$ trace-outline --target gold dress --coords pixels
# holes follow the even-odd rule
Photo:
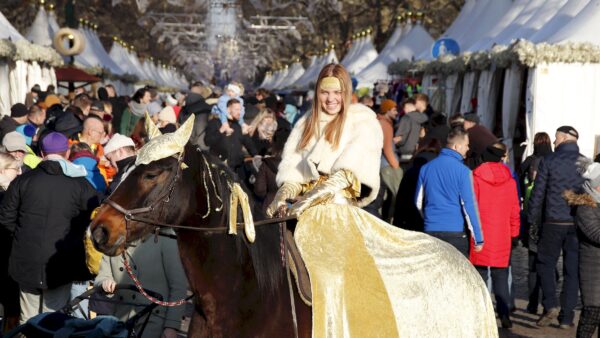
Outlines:
[[[400,229],[386,223],[353,205],[361,185],[355,180],[349,187],[320,199],[300,215],[295,233],[297,244],[307,267],[311,280],[313,320],[313,337],[498,337],[498,331],[493,307],[488,290],[480,276],[467,259],[449,244],[425,234]],[[313,183],[305,187],[305,194],[318,184]]]

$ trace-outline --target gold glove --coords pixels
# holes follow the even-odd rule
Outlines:
[[[273,202],[267,207],[266,213],[269,218],[272,218],[279,209],[287,206],[287,200],[295,198],[302,192],[302,185],[299,183],[284,183],[278,190],[275,196]]]
[[[333,197],[336,193],[349,188],[350,194],[354,197],[360,196],[360,183],[351,171],[342,169],[332,175],[323,182],[317,185],[305,195],[288,210],[288,215],[293,216],[299,216],[307,209],[324,201]]]

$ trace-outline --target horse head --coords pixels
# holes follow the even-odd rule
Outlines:
[[[190,182],[190,174],[185,163],[190,158],[194,158],[187,153],[195,153],[191,145],[186,146],[192,130],[194,118],[190,118],[174,133],[162,135],[148,117],[146,126],[151,140],[139,151],[136,161],[136,166],[120,184],[116,190],[105,200],[95,214],[90,226],[91,238],[97,249],[108,255],[117,255],[123,252],[126,248],[132,242],[145,236],[154,230],[159,228],[161,224],[177,224],[185,219],[192,199],[194,186],[182,182]]]
[[[189,193],[189,187],[181,183],[183,174],[179,168],[181,164],[177,158],[170,157],[136,167],[121,183],[118,188],[100,207],[92,221],[90,228],[93,242],[97,249],[108,255],[117,255],[123,252],[128,244],[149,234],[156,228],[156,224],[140,221],[140,218],[162,223],[179,223],[185,214]]]

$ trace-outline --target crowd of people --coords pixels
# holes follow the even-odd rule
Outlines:
[[[283,98],[262,88],[249,95],[241,83],[231,82],[221,91],[216,87],[194,82],[189,90],[172,95],[159,93],[155,87],[139,88],[131,97],[119,96],[111,85],[69,96],[58,95],[51,85],[44,92],[36,85],[27,96],[25,104],[16,103],[0,121],[0,199],[0,249],[0,290],[5,329],[45,311],[56,311],[93,284],[125,300],[135,300],[134,292],[114,290],[118,283],[132,283],[124,268],[123,257],[102,257],[94,267],[88,261],[83,238],[92,213],[134,167],[137,150],[147,142],[146,119],[151,119],[163,134],[173,132],[192,115],[196,115],[190,143],[215,156],[232,169],[252,194],[256,214],[268,214],[280,188],[276,179],[286,143],[294,126],[311,114],[315,92],[310,91],[300,98],[289,95]],[[580,290],[583,304],[577,336],[590,338],[600,323],[600,271],[597,260],[600,256],[600,166],[579,154],[577,130],[569,125],[556,129],[553,149],[549,135],[541,132],[534,137],[534,153],[521,163],[509,164],[507,146],[481,123],[476,113],[457,114],[449,117],[433,111],[425,94],[399,95],[381,92],[374,97],[353,95],[352,100],[372,109],[383,135],[378,192],[363,210],[400,228],[426,233],[452,245],[471,262],[495,295],[497,312],[503,328],[511,328],[515,294],[511,279],[511,252],[521,242],[529,251],[529,295],[527,311],[537,314],[540,302],[544,308],[536,325],[547,326],[557,320],[560,328],[572,328]],[[174,238],[162,237],[156,240],[145,240],[127,249],[126,256],[140,280],[158,291],[168,300],[185,298],[186,284]],[[183,307],[159,308],[152,316],[144,337],[175,337],[183,315]],[[557,298],[556,263],[563,253],[563,297]],[[135,307],[123,306],[110,312],[125,320],[135,313]]]

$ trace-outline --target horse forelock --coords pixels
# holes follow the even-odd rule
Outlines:
[[[281,263],[279,233],[278,226],[274,224],[256,228],[257,235],[254,243],[249,243],[242,232],[230,240],[236,241],[238,259],[243,261],[246,253],[253,267],[258,287],[263,293],[274,294],[280,286],[283,279],[283,271]],[[233,171],[214,157],[206,152],[193,148],[188,144],[184,160],[192,174],[187,177],[194,177],[194,186],[203,185],[204,171],[209,170],[214,181],[217,192],[212,189],[212,183],[208,183],[209,187],[207,194],[211,206],[221,205],[215,193],[219,195],[224,207],[220,212],[220,217],[211,218],[212,223],[207,227],[221,227],[228,223],[230,191],[229,185],[235,182],[240,184],[249,197],[251,210],[255,210],[252,195]],[[208,225],[200,225],[201,218],[196,215],[193,221],[196,226],[206,226]],[[241,208],[238,212],[238,222],[242,220]],[[254,212],[255,216],[263,217],[262,212]],[[204,206],[196,205],[195,208],[206,210]],[[224,233],[222,236],[231,236]],[[190,184],[185,182],[181,184]]]

